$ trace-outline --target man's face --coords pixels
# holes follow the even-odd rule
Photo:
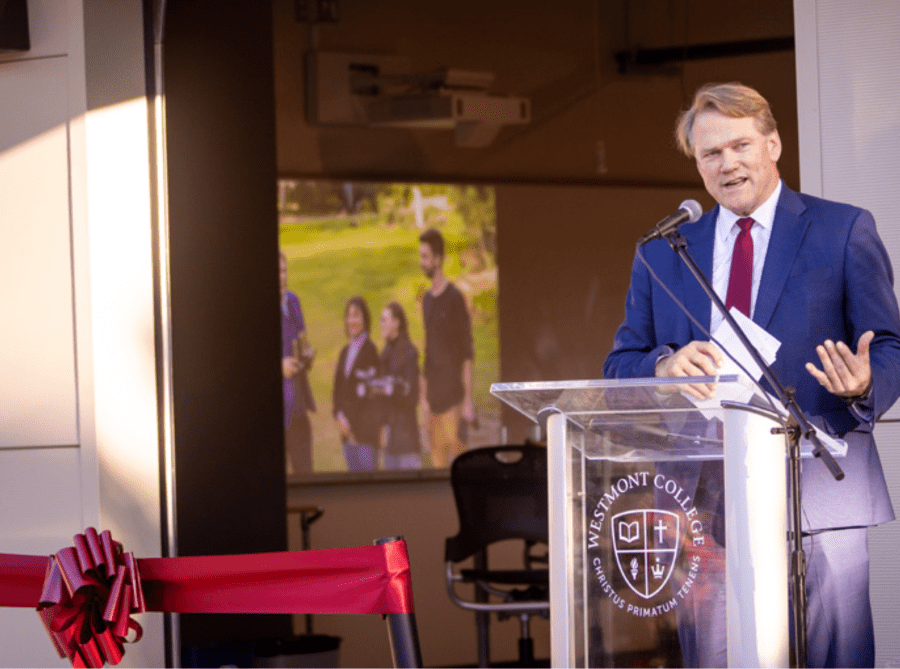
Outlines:
[[[741,216],[748,216],[760,206],[774,191],[779,179],[777,164],[781,151],[781,143],[777,131],[767,135],[762,134],[757,127],[756,120],[750,117],[733,118],[714,111],[705,111],[696,116],[693,126],[694,157],[706,189],[720,205]]]
[[[441,258],[434,254],[429,244],[422,242],[419,247],[420,265],[423,272],[429,279],[433,277],[437,269],[440,265]]]

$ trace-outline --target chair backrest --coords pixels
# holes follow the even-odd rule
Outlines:
[[[451,481],[459,517],[460,529],[458,535],[447,539],[445,557],[447,561],[458,562],[493,543],[509,539],[522,539],[528,541],[548,543],[547,466],[546,447],[529,444],[484,447],[463,452],[453,462],[451,468]]]

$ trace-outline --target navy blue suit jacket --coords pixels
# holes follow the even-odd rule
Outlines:
[[[838,461],[847,476],[836,482],[823,464],[817,461],[804,461],[802,485],[804,530],[875,525],[895,518],[872,432],[874,420],[892,406],[900,394],[900,319],[889,257],[877,233],[873,216],[866,210],[794,192],[783,185],[777,209],[752,319],[782,342],[773,370],[784,386],[796,387],[798,403],[813,423],[849,443],[848,456]],[[603,366],[606,378],[651,377],[664,345],[676,349],[694,340],[708,339],[651,277],[643,263],[635,257],[626,304],[626,316],[615,337],[614,346]],[[869,398],[858,407],[872,416],[872,421],[860,421],[847,401],[826,391],[803,367],[807,361],[821,367],[815,348],[827,339],[843,341],[855,351],[858,338],[869,329],[876,333],[870,348],[873,385]],[[711,301],[664,239],[643,246],[646,259],[663,282],[708,330],[711,311]],[[717,207],[703,215],[697,223],[680,229],[688,244],[688,251],[707,277],[711,277]]]

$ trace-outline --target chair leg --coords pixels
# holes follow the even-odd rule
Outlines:
[[[478,661],[478,666],[483,668],[490,666],[490,648],[489,637],[490,613],[486,612],[476,612],[476,618]],[[473,567],[477,570],[488,570],[487,550],[481,549],[474,554],[473,559]],[[476,602],[488,602],[490,598],[488,594],[478,586],[474,584],[474,598]]]
[[[486,612],[475,612],[476,622],[477,640],[478,662],[478,666],[484,668],[490,666],[489,628],[490,614]]]
[[[520,666],[525,667],[533,667],[535,664],[533,645],[533,640],[530,638],[521,638],[518,640],[519,652],[519,658]]]
[[[521,636],[518,641],[519,657],[520,666],[525,667],[532,667],[535,663],[533,641],[530,635],[530,616],[526,613],[520,614],[521,626]]]

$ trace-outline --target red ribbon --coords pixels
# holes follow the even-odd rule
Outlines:
[[[341,549],[226,556],[135,559],[105,532],[99,534],[92,528],[75,537],[75,547],[65,548],[52,557],[0,554],[0,606],[36,607],[58,652],[77,666],[102,667],[104,663],[117,664],[122,658],[128,630],[135,630],[138,642],[142,628],[129,616],[145,611],[188,613],[345,613],[374,614],[413,613],[413,605],[408,556],[405,541]]]

